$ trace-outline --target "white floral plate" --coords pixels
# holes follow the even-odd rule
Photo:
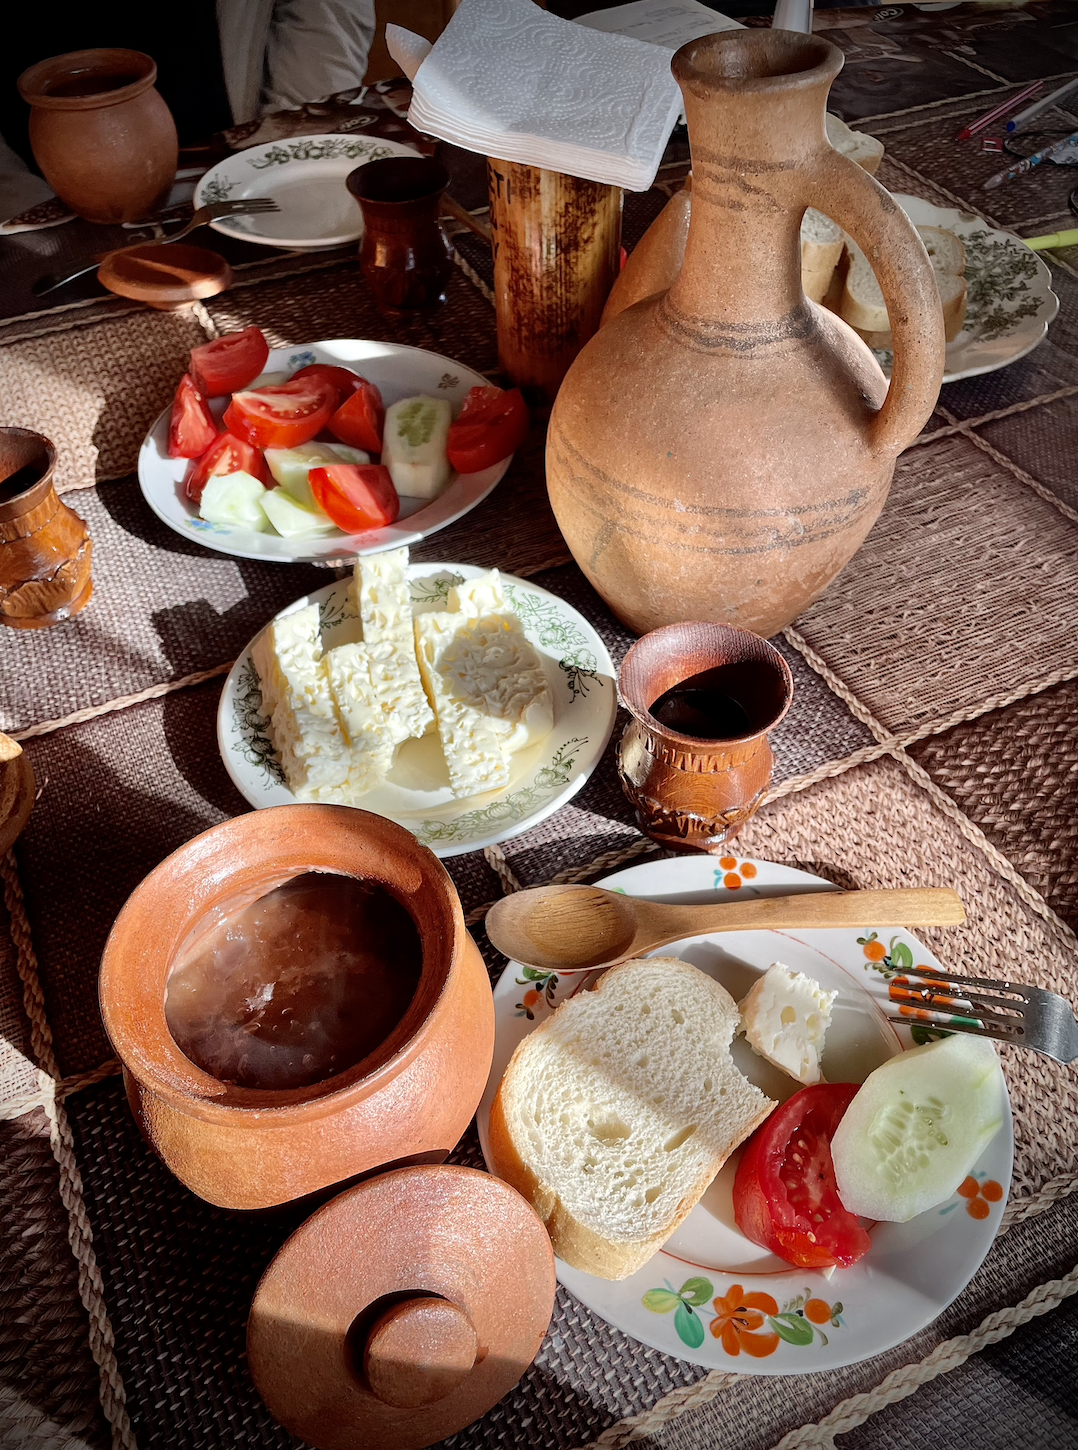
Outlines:
[[[990,372],[1014,362],[1033,350],[1043,339],[1060,306],[1051,286],[1051,273],[1045,263],[1014,234],[996,230],[972,213],[937,206],[919,197],[895,193],[894,198],[916,226],[933,226],[949,230],[960,238],[966,250],[967,314],[963,330],[946,348],[944,384]],[[893,357],[888,350],[875,353],[889,376]]]
[[[269,196],[279,204],[278,212],[218,219],[210,227],[233,238],[263,245],[302,250],[332,247],[359,240],[363,232],[362,213],[344,182],[351,171],[368,162],[392,156],[419,156],[415,148],[382,138],[332,134],[278,141],[247,149],[230,156],[206,173],[197,184],[194,200],[195,208],[217,201]]]
[[[483,471],[465,475],[453,474],[447,488],[432,502],[402,496],[399,520],[387,528],[349,535],[339,530],[312,538],[285,538],[279,535],[204,521],[182,489],[188,460],[168,458],[167,443],[170,409],[165,409],[156,420],[139,449],[138,476],[143,496],[157,517],[175,531],[214,550],[237,557],[282,562],[345,563],[359,555],[415,544],[469,512],[491,492],[509,467],[511,456]],[[343,364],[359,372],[379,387],[386,405],[418,393],[446,397],[457,412],[471,387],[489,385],[489,380],[464,365],[420,348],[376,341],[337,339],[297,347],[272,349],[265,370],[291,372],[312,363]],[[230,400],[224,398],[211,400],[214,415],[220,417]]]
[[[509,785],[503,790],[459,801],[452,797],[437,734],[403,743],[387,780],[359,801],[363,808],[397,821],[442,858],[482,849],[520,833],[552,814],[584,785],[601,757],[612,732],[617,706],[613,664],[603,643],[586,619],[560,598],[523,579],[502,574],[507,595],[544,664],[554,699],[554,729],[544,742],[516,755]],[[224,765],[241,794],[256,808],[294,803],[266,732],[261,692],[248,645],[226,677],[218,712],[218,741]],[[361,637],[345,579],[292,603],[282,614],[314,602],[319,606],[323,642],[326,649]],[[468,564],[413,563],[409,571],[414,612],[443,608],[450,586],[485,572]]]
[[[615,1283],[584,1274],[557,1260],[558,1279],[593,1311],[623,1332],[652,1347],[709,1368],[760,1374],[793,1374],[842,1367],[879,1354],[921,1330],[958,1295],[982,1263],[997,1232],[1009,1186],[1014,1153],[1009,1107],[1004,1126],[979,1159],[961,1192],[906,1224],[876,1224],[871,1250],[856,1266],[832,1274],[796,1269],[745,1239],[734,1225],[731,1195],[736,1153],[665,1247],[631,1278]],[[717,979],[740,1001],[755,978],[777,959],[838,992],[823,1058],[824,1076],[833,1081],[861,1081],[877,1064],[913,1045],[910,1029],[886,1021],[887,979],[897,971],[940,964],[910,933],[881,924],[877,930],[754,931],[700,937],[661,948],[661,954],[681,956]],[[830,883],[793,868],[732,856],[724,858],[683,856],[622,870],[600,884],[641,898],[682,903],[835,889]],[[561,979],[510,962],[495,989],[496,1039],[491,1076],[477,1118],[487,1166],[490,1106],[513,1049],[565,997],[584,988],[580,975]],[[786,1099],[799,1085],[757,1057],[740,1038],[733,1046],[736,1064],[769,1095]]]

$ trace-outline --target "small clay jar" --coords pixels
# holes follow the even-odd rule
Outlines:
[[[155,87],[157,68],[151,57],[133,50],[109,48],[76,51],[41,61],[24,71],[17,82],[20,95],[31,105],[30,138],[34,156],[46,180],[73,211],[88,221],[113,224],[137,220],[155,211],[166,199],[175,176],[178,157],[177,132],[171,113]]]
[[[765,639],[738,627],[686,622],[661,628],[642,637],[628,652],[619,675],[619,697],[633,717],[625,729],[618,750],[618,774],[643,830],[653,839],[673,850],[719,851],[756,811],[770,782],[773,758],[767,733],[785,716],[793,696],[793,681],[787,662]],[[748,717],[749,729],[733,738],[706,739],[670,728],[650,712],[667,691],[723,666],[722,684]]]
[[[428,310],[444,302],[453,252],[438,220],[442,193],[448,184],[448,174],[440,162],[428,157],[391,157],[367,163],[349,174],[345,182],[362,209],[365,231],[360,247],[360,267],[381,308],[388,311]]]
[[[345,806],[310,804],[263,809],[220,824],[189,841],[161,864],[138,886],[117,918],[104,949],[99,981],[103,1022],[124,1070],[129,1103],[146,1138],[184,1185],[213,1204],[234,1209],[262,1209],[297,1199],[381,1167],[443,1159],[462,1136],[484,1092],[493,1052],[494,1014],[486,968],[464,925],[459,898],[443,865],[410,832],[386,818]],[[248,906],[285,882],[311,871],[351,876],[383,886],[411,915],[423,949],[417,992],[399,1022],[368,1056],[335,1076],[302,1088],[272,1089],[234,1086],[206,1073],[183,1053],[169,1032],[165,1011],[166,983],[172,966],[225,915]]]
[[[22,629],[43,628],[74,616],[88,604],[92,595],[91,566],[92,543],[85,522],[59,499],[52,482],[57,454],[50,440],[33,431],[15,427],[0,428],[0,624]]]

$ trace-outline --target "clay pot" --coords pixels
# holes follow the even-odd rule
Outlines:
[[[22,629],[43,628],[74,616],[88,604],[92,595],[91,566],[92,544],[85,522],[58,498],[52,482],[57,454],[50,440],[27,428],[0,427],[0,624]]]
[[[499,365],[531,402],[552,403],[570,365],[599,327],[604,305],[619,270],[623,195],[620,188],[514,162],[489,159],[488,177]]]
[[[105,1028],[121,1061],[132,1110],[145,1136],[175,1175],[198,1195],[224,1208],[259,1209],[296,1199],[376,1168],[410,1160],[441,1160],[457,1142],[474,1114],[485,1086],[492,1056],[494,1024],[491,991],[482,958],[464,927],[459,898],[442,864],[403,827],[365,811],[334,805],[294,805],[254,812],[216,826],[191,840],[158,866],[135,890],[118,917],[105,946],[99,981]],[[272,1090],[231,1086],[202,1071],[180,1050],[168,1031],[164,1004],[166,980],[173,963],[226,912],[242,908],[295,876],[311,871],[345,874],[379,883],[404,906],[414,921],[422,944],[422,970],[415,996],[397,1027],[370,1056],[329,1080],[298,1089]]]
[[[438,220],[442,194],[449,182],[448,173],[439,161],[426,157],[393,157],[370,162],[350,173],[345,182],[362,209],[365,230],[360,249],[360,267],[380,307],[387,311],[431,309],[444,301],[451,264],[452,250]]]
[[[618,768],[624,790],[644,831],[669,849],[718,852],[757,810],[770,783],[773,758],[767,733],[784,717],[792,701],[793,681],[787,662],[768,642],[745,630],[706,623],[682,623],[648,633],[628,651],[618,677],[619,697],[632,716],[618,748]],[[699,674],[725,665],[724,686],[736,699],[749,718],[752,730],[733,739],[713,741],[681,733],[657,720],[650,708],[665,692]]]
[[[46,180],[69,207],[86,220],[103,224],[135,221],[153,212],[166,200],[176,172],[178,152],[176,127],[166,104],[154,87],[158,70],[152,58],[134,50],[109,48],[77,51],[44,60],[24,71],[17,81],[21,96],[31,105],[30,138],[34,155]]]
[[[672,287],[615,316],[584,348],[559,391],[548,434],[547,473],[551,503],[567,542],[582,570],[619,618],[639,633],[685,618],[733,623],[770,636],[817,598],[857,549],[883,507],[899,451],[916,435],[934,406],[943,372],[945,342],[937,289],[924,247],[896,202],[870,175],[828,145],[824,124],[827,93],[844,60],[838,48],[819,37],[772,30],[742,30],[705,37],[677,51],[672,66],[684,94],[693,158],[691,219],[684,263]],[[800,224],[808,205],[824,210],[854,237],[876,269],[894,326],[895,360],[891,389],[868,347],[838,318],[805,298],[801,285]]]
[[[682,191],[676,192],[630,254],[610,293],[602,314],[601,325],[605,325],[626,308],[671,286],[680,269],[686,247],[691,211],[691,176]]]

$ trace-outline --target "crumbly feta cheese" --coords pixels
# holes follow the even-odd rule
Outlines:
[[[423,686],[417,661],[411,599],[408,581],[408,550],[404,548],[358,558],[349,591],[361,618],[373,691],[382,711],[392,746],[414,736],[422,736],[433,722],[434,717]]]
[[[415,637],[422,679],[432,703],[454,796],[460,798],[504,787],[509,783],[509,761],[480,696],[477,701],[466,674],[458,666],[460,646],[467,647],[459,637],[475,622],[462,615],[440,612],[418,615],[415,620]]]
[[[327,653],[325,660],[330,686],[340,721],[351,750],[351,765],[348,782],[349,791],[358,796],[378,784],[391,767],[394,745],[387,730],[385,717],[372,682],[369,649],[365,644],[353,643],[335,647]]]
[[[836,992],[824,992],[816,981],[802,973],[793,973],[781,963],[774,963],[753,986],[740,1005],[744,1035],[755,1052],[806,1086],[821,1081],[820,1058]]]
[[[264,712],[269,716],[269,734],[291,790],[299,800],[339,800],[338,792],[346,789],[351,765],[351,750],[340,726],[323,661],[317,605],[309,605],[287,614],[269,624],[252,648],[252,658],[262,686]]]

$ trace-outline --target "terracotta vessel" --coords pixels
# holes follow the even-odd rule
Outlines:
[[[767,734],[784,717],[792,701],[793,681],[787,662],[768,642],[744,629],[705,623],[684,623],[655,630],[636,642],[624,659],[618,682],[620,700],[633,717],[624,732],[618,750],[618,772],[644,832],[671,850],[718,851],[757,810],[770,782],[773,758]],[[751,730],[732,739],[708,740],[669,728],[651,713],[651,708],[665,692],[699,674],[725,665],[724,684],[748,717]]]
[[[606,299],[619,271],[622,206],[622,189],[518,163],[488,160],[491,235],[494,254],[494,286],[500,366],[534,403],[552,403],[565,374],[584,345],[597,331]]]
[[[65,620],[85,608],[92,596],[91,566],[92,544],[85,522],[59,499],[52,484],[57,454],[50,440],[30,430],[8,426],[0,429],[0,624],[23,629],[42,628]]]
[[[136,889],[119,915],[105,946],[99,981],[105,1028],[122,1063],[131,1107],[146,1138],[181,1182],[215,1205],[256,1210],[280,1204],[401,1160],[441,1160],[460,1139],[484,1091],[493,1051],[493,1004],[485,966],[465,928],[457,892],[441,863],[405,829],[380,816],[339,805],[296,805],[253,812],[216,826],[191,840],[158,866]],[[171,966],[227,912],[242,908],[297,875],[312,871],[350,875],[381,884],[413,917],[422,944],[422,970],[414,998],[396,1028],[367,1058],[326,1081],[302,1088],[275,1090],[231,1086],[201,1070],[176,1045],[165,1022],[165,985]]]
[[[76,51],[41,61],[22,73],[17,82],[21,96],[31,105],[30,138],[34,156],[51,187],[78,215],[91,222],[117,223],[137,220],[155,211],[166,199],[175,175],[178,156],[177,134],[172,115],[154,86],[158,67],[148,55],[132,50],[108,48]]]
[[[254,1383],[276,1419],[316,1450],[417,1450],[456,1433],[495,1405],[517,1382],[538,1351],[551,1317],[556,1283],[550,1237],[530,1205],[498,1178],[465,1167],[421,1165],[383,1174],[341,1194],[305,1222],[284,1245],[261,1280],[253,1301],[247,1331],[248,1359]]]
[[[639,303],[605,325],[576,360],[559,393],[548,432],[547,477],[553,511],[579,565],[618,617],[639,633],[684,618],[734,623],[768,636],[786,624],[819,595],[859,547],[886,499],[897,455],[930,416],[942,377],[945,341],[936,285],[922,243],[896,202],[862,169],[830,148],[823,125],[827,93],[844,57],[822,38],[775,30],[744,30],[705,37],[682,48],[671,63],[684,95],[693,156],[691,221],[684,263],[670,290]],[[853,235],[878,273],[893,325],[896,358],[890,390],[868,347],[837,317],[803,297],[799,225],[809,205],[823,210]]]
[[[36,786],[34,773],[28,757],[17,742],[0,731],[0,854],[6,852],[15,842],[29,818],[35,800]]]
[[[151,243],[112,252],[101,263],[97,274],[99,282],[115,294],[143,302],[157,310],[178,311],[195,300],[217,295],[230,287],[233,279],[232,269],[226,260],[212,250],[180,243],[165,245]]]
[[[687,241],[691,211],[691,175],[684,188],[673,196],[631,252],[608,298],[602,314],[601,325],[605,325],[626,308],[671,286],[681,266]]]
[[[448,173],[439,161],[428,157],[393,157],[370,162],[350,173],[345,182],[362,209],[365,229],[360,248],[360,267],[380,307],[386,310],[425,310],[443,303],[451,265],[452,250],[438,220],[442,194],[448,184]]]

